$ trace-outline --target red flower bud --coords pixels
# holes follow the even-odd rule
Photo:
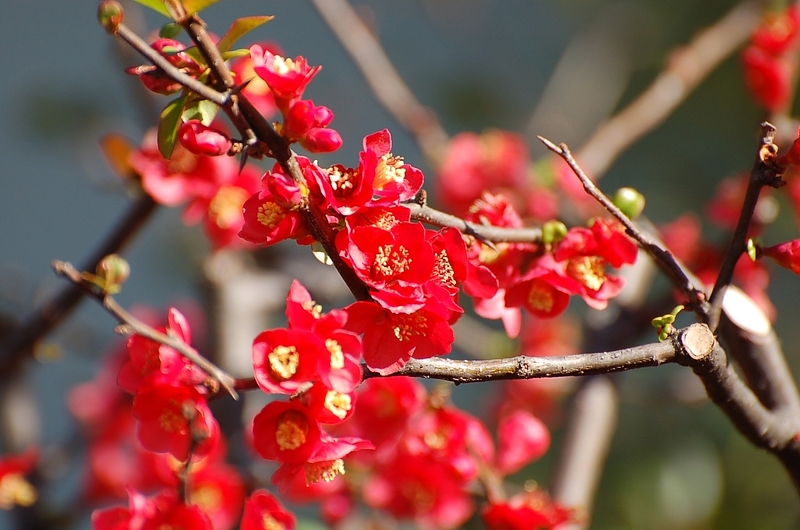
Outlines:
[[[182,146],[192,153],[197,155],[218,156],[227,153],[231,146],[231,142],[227,135],[216,129],[204,125],[198,120],[189,120],[182,125],[179,130],[178,137]]]

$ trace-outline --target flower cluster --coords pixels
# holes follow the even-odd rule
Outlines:
[[[283,116],[283,124],[278,130],[288,142],[298,142],[310,152],[317,153],[336,151],[342,144],[341,136],[335,130],[327,128],[333,118],[332,110],[324,106],[317,106],[310,100],[301,99],[306,86],[320,70],[320,66],[311,67],[304,57],[299,56],[294,59],[284,57],[258,45],[253,45],[250,50],[254,72],[264,81],[271,91],[276,106]]]
[[[751,95],[761,107],[771,112],[783,109],[790,103],[794,73],[796,69],[796,57],[793,57],[800,43],[800,10],[795,4],[791,4],[782,11],[768,14],[760,26],[752,33],[750,45],[742,52],[741,59],[743,66],[746,86]]]
[[[322,500],[325,517],[331,523],[340,522],[351,514],[355,499],[359,497],[369,506],[383,511],[400,520],[412,520],[419,529],[446,529],[461,526],[475,511],[473,493],[476,483],[494,480],[515,472],[542,455],[549,445],[549,432],[538,419],[528,413],[519,411],[503,419],[498,432],[498,449],[481,421],[449,404],[441,389],[428,394],[422,385],[410,378],[395,377],[386,379],[370,379],[363,384],[358,393],[358,409],[349,421],[338,426],[342,432],[370,440],[375,445],[375,451],[357,453],[347,458],[347,467],[357,477],[352,481],[335,480],[323,490],[292,487],[286,492],[295,501]],[[555,505],[548,503],[549,508],[556,509]]]
[[[292,285],[287,300],[288,328],[267,330],[256,337],[253,344],[252,357],[256,383],[266,393],[291,395],[290,401],[271,401],[253,419],[253,446],[263,458],[280,461],[281,466],[273,476],[273,482],[284,486],[297,475],[302,475],[308,485],[322,481],[329,482],[345,472],[343,458],[354,451],[373,448],[371,442],[355,437],[332,437],[321,426],[339,424],[351,416],[355,405],[355,390],[361,381],[361,345],[357,336],[343,328],[348,314],[338,309],[324,315],[304,287],[295,281]]]
[[[533,315],[542,318],[551,318],[565,311],[571,295],[580,295],[587,304],[596,309],[604,309],[608,300],[618,294],[623,285],[622,279],[605,272],[606,266],[618,267],[636,262],[637,250],[636,244],[625,235],[621,226],[614,221],[602,218],[594,218],[589,227],[574,227],[549,244],[539,245],[528,243],[501,243],[492,248],[476,242],[471,247],[471,258],[489,269],[498,280],[499,288],[493,297],[476,297],[475,308],[477,313],[485,318],[496,319],[501,318],[509,335],[513,337],[519,333],[521,320],[520,307],[524,307]],[[496,226],[522,227],[522,220],[510,204],[501,196],[487,194],[474,204],[468,219],[478,223],[484,221]]]

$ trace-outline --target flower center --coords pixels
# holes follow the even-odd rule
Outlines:
[[[224,185],[219,190],[210,203],[208,210],[210,219],[221,229],[226,229],[235,225],[242,217],[242,206],[248,197],[247,192],[242,188],[235,186]]]
[[[343,420],[351,409],[352,405],[351,397],[347,394],[341,393],[333,390],[329,390],[326,395],[324,404],[325,408],[337,417]]]
[[[596,291],[600,289],[605,282],[604,260],[600,257],[596,256],[585,256],[571,259],[567,266],[567,273],[582,283],[591,290]]]
[[[306,418],[301,412],[290,410],[280,416],[278,423],[275,436],[278,447],[281,451],[294,450],[306,443],[306,435],[309,429],[308,423]]]
[[[325,482],[331,482],[339,475],[345,475],[345,470],[342,458],[337,460],[315,463],[309,463],[305,465],[306,486],[318,482],[321,480]]]
[[[277,204],[273,202],[266,202],[259,206],[257,213],[257,218],[258,222],[270,229],[274,229],[277,224],[283,219],[285,215],[283,209]]]
[[[272,376],[279,381],[284,381],[292,377],[297,371],[299,364],[299,354],[295,346],[278,346],[271,351],[268,355],[269,367]]]

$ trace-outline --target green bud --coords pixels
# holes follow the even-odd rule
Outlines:
[[[748,238],[747,243],[746,250],[747,254],[754,263],[757,259],[757,247],[755,242],[752,238]]]
[[[162,38],[174,39],[178,35],[179,35],[183,28],[180,24],[174,22],[170,22],[162,26],[158,35]]]
[[[109,33],[113,35],[117,34],[119,26],[123,23],[124,17],[124,12],[122,7],[116,0],[105,0],[98,6],[98,20],[103,28]]]
[[[102,287],[106,294],[115,294],[119,292],[123,283],[128,279],[130,272],[130,267],[127,261],[117,254],[111,254],[104,257],[98,264],[96,269],[97,277],[103,282]]]
[[[627,187],[623,187],[616,192],[613,198],[613,203],[630,219],[636,219],[643,212],[645,205],[645,199],[643,195],[633,188]]]
[[[545,223],[542,228],[542,242],[548,245],[557,243],[565,237],[568,231],[568,229],[565,224],[557,220],[550,220]]]

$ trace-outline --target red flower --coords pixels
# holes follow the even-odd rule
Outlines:
[[[151,498],[146,498],[141,494],[133,491],[129,491],[130,499],[128,508],[116,507],[103,510],[96,510],[92,515],[92,529],[97,530],[160,530],[166,528],[176,528],[196,530],[212,530],[211,521],[199,506],[183,504],[174,490],[166,490]]]
[[[411,357],[420,359],[449,353],[454,337],[453,332],[445,317],[435,312],[428,305],[417,311],[409,314],[393,313],[372,302],[356,302],[347,307],[348,315],[347,328],[357,333],[364,333],[362,342],[364,359],[369,369],[384,375],[395,372],[404,366]]]
[[[400,202],[412,199],[422,187],[424,176],[420,170],[403,162],[403,158],[395,156],[391,153],[391,135],[387,128],[365,137],[363,141],[363,149],[374,153],[377,158],[377,163],[373,183],[374,192],[377,198],[374,204],[387,205],[396,205]]]
[[[435,259],[432,248],[426,240],[424,227],[418,223],[398,223],[388,231],[373,226],[359,226],[349,232],[344,230],[339,233],[336,243],[341,256],[350,263],[359,277],[368,285],[374,289],[373,296],[382,306],[392,311],[408,313],[418,310],[425,304],[425,294],[421,286],[430,279]]]
[[[323,482],[331,482],[341,475],[345,474],[343,458],[356,451],[374,449],[373,443],[359,438],[347,437],[336,438],[323,434],[320,439],[318,445],[305,463],[293,462],[284,463],[274,474],[272,478],[272,483],[280,486],[282,491],[286,490],[296,475],[303,474],[307,485]]]
[[[377,474],[368,479],[363,488],[364,501],[370,506],[385,510],[398,519],[412,519],[417,527],[427,530],[455,528],[465,522],[473,512],[473,505],[470,495],[465,489],[463,481],[447,465],[423,456],[403,456],[384,465],[379,469]]]
[[[409,419],[419,412],[423,406],[426,393],[424,388],[416,379],[409,377],[394,377],[368,379],[360,388],[358,399],[359,405],[350,424],[356,424],[358,433],[373,442],[376,446],[391,445],[405,429]]]
[[[273,401],[267,404],[255,417],[253,421],[253,442],[256,449],[263,458],[293,464],[302,464],[307,462],[320,443],[321,432],[318,423],[308,408],[297,400],[286,402]]]
[[[401,440],[402,452],[412,455],[423,455],[446,465],[465,483],[477,478],[481,466],[491,464],[494,459],[494,445],[487,429],[478,419],[453,407],[442,407],[430,410],[416,417],[407,428]]]
[[[769,247],[766,247],[761,250],[762,254],[772,259],[781,266],[788,269],[796,274],[800,274],[800,240],[793,240]]]
[[[316,379],[320,370],[330,371],[330,355],[323,341],[315,334],[309,331],[294,329],[274,329],[260,333],[253,342],[252,357],[256,382],[265,392],[291,394],[297,392],[303,385]]]
[[[565,523],[576,521],[575,514],[571,511],[553,502],[545,493],[538,490],[534,490],[516,495],[506,502],[500,502],[492,503],[483,510],[482,517],[488,530],[550,530],[556,528]]]
[[[550,444],[550,436],[549,431],[542,421],[525,410],[518,410],[502,418],[498,428],[498,447],[496,467],[504,475],[516,472],[529,463],[538,459],[545,454]]]
[[[207,375],[199,368],[174,349],[137,334],[133,334],[128,340],[127,347],[130,360],[122,366],[118,378],[118,385],[134,395],[142,386],[158,382],[170,385],[182,385],[193,386],[201,384],[207,379]],[[155,328],[159,331],[170,334],[188,345],[191,341],[191,333],[188,321],[182,313],[174,308],[170,308],[168,314],[168,326]]]
[[[480,135],[473,133],[461,133],[453,137],[448,144],[436,181],[439,191],[438,196],[455,215],[465,215],[472,204],[486,191],[497,193],[509,191],[512,196],[528,188],[528,174],[531,162],[525,142],[516,134],[498,130],[490,130]]]
[[[238,522],[245,493],[243,482],[235,468],[216,462],[209,463],[204,460],[201,464],[193,464],[192,468],[196,466],[201,467],[196,471],[192,471],[189,481],[190,488],[189,497],[191,504],[196,505],[203,510],[210,520],[214,530],[231,530]]]
[[[187,48],[181,43],[171,39],[161,38],[151,44],[151,47],[166,59],[174,66],[189,76],[196,77],[202,71],[198,64],[187,54],[182,51]],[[126,73],[138,76],[145,87],[154,92],[166,95],[176,92],[182,88],[181,84],[176,82],[166,75],[164,71],[156,66],[148,65],[126,68]]]
[[[254,70],[259,77],[265,81],[272,91],[279,107],[282,111],[286,111],[290,102],[300,98],[307,85],[321,68],[321,66],[309,67],[305,58],[298,56],[294,60],[274,54],[258,45],[252,45],[250,51]]]
[[[300,239],[310,236],[310,232],[302,215],[297,211],[289,210],[282,206],[269,190],[266,189],[256,193],[246,200],[243,206],[243,216],[244,222],[239,235],[248,242],[269,246],[289,238]]]
[[[295,528],[296,520],[293,514],[285,509],[282,505],[275,497],[265,490],[255,490],[245,502],[244,509],[244,513],[242,517],[240,530],[292,530]]]
[[[131,165],[141,177],[144,190],[158,203],[168,206],[176,206],[190,200],[213,197],[221,186],[234,180],[238,172],[236,162],[229,157],[210,157],[197,155],[190,152],[179,143],[175,147],[170,160],[165,160],[157,149],[156,130],[150,130],[144,137],[141,148],[130,154],[129,161]]]
[[[199,214],[203,221],[204,232],[211,242],[214,249],[229,247],[245,246],[249,244],[238,236],[244,225],[243,208],[245,201],[259,189],[259,175],[254,167],[247,165],[231,183],[222,185],[213,196],[206,200],[196,201],[196,209],[187,209],[183,216],[184,222],[191,223],[191,216]]]
[[[181,145],[193,154],[211,156],[219,156],[227,153],[232,144],[230,138],[224,133],[217,129],[203,125],[200,120],[193,119],[186,122],[181,125],[178,132],[178,139]]]
[[[189,457],[189,449],[194,449],[193,456],[200,457],[211,451],[219,440],[219,428],[211,412],[207,406],[205,397],[192,387],[161,384],[154,384],[140,388],[134,399],[133,408],[134,415],[139,421],[137,436],[142,445],[149,450],[159,453],[171,453],[177,460],[184,461]]]
[[[29,449],[24,453],[17,455],[6,455],[0,456],[0,509],[8,510],[16,506],[31,506],[37,499],[38,495],[36,489],[23,476],[32,472],[38,461],[39,457],[38,451],[34,449]]]
[[[264,80],[259,77],[255,72],[252,57],[248,56],[235,59],[231,64],[231,71],[236,77],[236,81],[240,84],[249,81],[247,85],[243,88],[241,92],[256,108],[265,118],[270,118],[276,113],[277,109],[274,97],[269,87]],[[264,50],[268,50],[276,55],[283,53],[275,43],[263,42],[259,44]]]
[[[777,13],[768,13],[760,25],[753,33],[751,37],[751,44],[773,55],[780,55],[791,51],[798,45],[798,31],[800,27],[800,10],[795,4],[791,4],[784,10]]]
[[[744,50],[741,56],[746,86],[751,95],[761,107],[771,112],[784,108],[788,104],[791,93],[792,67],[784,58],[772,55],[759,48],[751,46]]]

